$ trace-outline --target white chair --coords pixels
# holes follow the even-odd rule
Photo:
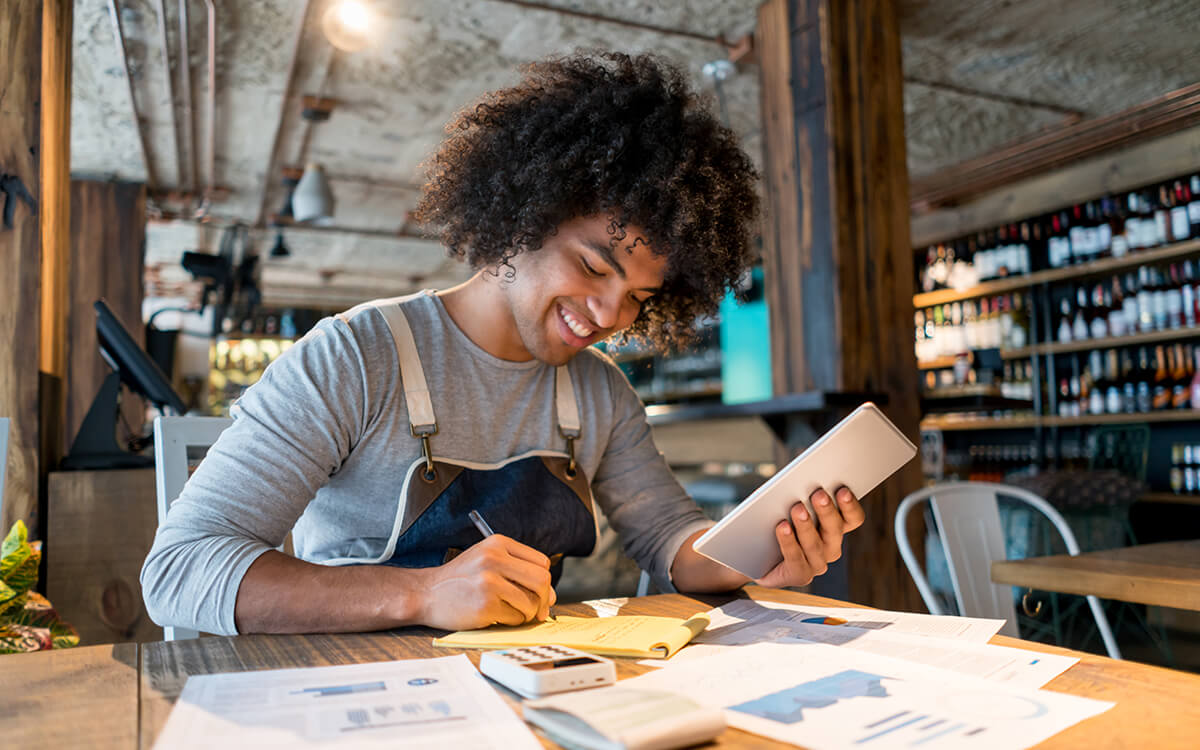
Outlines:
[[[179,496],[192,471],[219,436],[234,421],[230,418],[220,417],[160,417],[154,420],[154,436],[158,524],[165,522],[169,507]],[[198,638],[198,631],[168,625],[164,627],[164,641]]]
[[[926,501],[930,503],[946,555],[950,577],[959,613],[965,616],[999,619],[1006,621],[1001,633],[1019,638],[1012,587],[992,583],[990,579],[991,562],[1007,558],[998,505],[998,496],[1023,502],[1042,513],[1059,532],[1070,555],[1079,555],[1079,549],[1074,534],[1061,514],[1044,499],[1025,489],[1001,484],[978,482],[958,482],[935,485],[910,494],[901,503],[896,513],[894,529],[901,556],[931,614],[946,614],[909,545],[906,522],[909,513],[917,504]],[[1118,660],[1121,656],[1106,617],[1096,596],[1088,596],[1087,600],[1108,655]]]

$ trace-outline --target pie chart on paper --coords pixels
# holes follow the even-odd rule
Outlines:
[[[815,616],[807,618],[801,620],[801,622],[809,624],[834,625],[847,625],[847,620],[835,617],[827,616]]]

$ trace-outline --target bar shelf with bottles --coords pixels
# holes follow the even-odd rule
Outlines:
[[[1117,195],[1111,195],[919,250],[925,261],[916,265],[915,342],[918,365],[924,372],[924,401],[928,408],[942,396],[982,379],[1030,401],[1029,409],[993,409],[982,420],[979,414],[944,414],[929,420],[950,429],[983,429],[990,426],[986,417],[999,417],[1008,429],[1057,425],[1059,421],[1087,417],[1086,423],[1127,420],[1130,413],[1146,413],[1158,410],[1101,407],[1096,411],[1089,391],[1085,410],[1073,411],[1081,389],[1088,390],[1101,379],[1104,387],[1132,376],[1140,347],[1157,371],[1160,356],[1171,380],[1196,376],[1195,349],[1184,341],[1200,337],[1200,173]],[[988,352],[984,360],[1003,360],[1004,369],[975,367],[976,355]],[[1189,380],[1182,403],[1191,404]],[[1124,382],[1119,382],[1120,400],[1124,400]],[[1106,372],[1112,358],[1117,373]],[[1087,352],[1100,356],[1099,366]]]
[[[1009,459],[1035,466],[1060,466],[1091,458],[1084,447],[1099,436],[1145,429],[1150,499],[1200,503],[1200,440],[1188,439],[1200,419],[1200,174],[1191,174],[1122,194],[1110,195],[918,250],[914,321],[916,354],[922,373],[923,429],[947,432],[947,450],[958,450],[969,465],[1006,466]],[[1167,443],[1195,443],[1196,493],[1176,493],[1168,483]],[[966,388],[983,381],[1002,398],[970,408],[944,409]],[[963,446],[991,446],[973,454]],[[989,432],[952,439],[951,434]]]

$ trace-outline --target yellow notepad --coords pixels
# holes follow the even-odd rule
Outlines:
[[[702,612],[688,619],[634,615],[592,618],[559,616],[552,621],[520,626],[495,626],[483,629],[456,632],[433,640],[435,646],[466,648],[504,648],[547,644],[569,646],[600,655],[645,658],[669,658],[709,625],[709,617]]]

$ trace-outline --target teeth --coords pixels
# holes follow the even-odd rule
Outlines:
[[[572,332],[580,338],[586,338],[592,335],[594,331],[582,324],[576,319],[563,307],[561,314],[564,321]]]

